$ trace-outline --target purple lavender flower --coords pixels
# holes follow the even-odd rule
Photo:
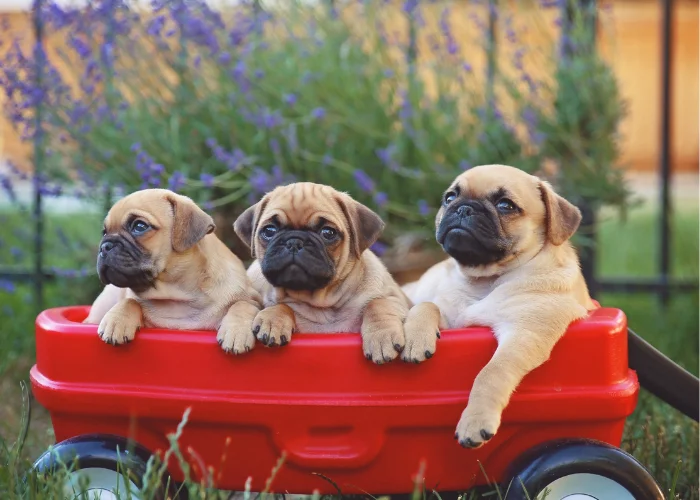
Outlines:
[[[325,167],[326,166],[330,165],[333,159],[331,154],[330,153],[326,153],[323,157],[322,159],[322,163]]]
[[[14,176],[15,176],[21,180],[27,180],[29,177],[27,173],[21,170],[16,166],[14,162],[10,161],[6,161],[6,165]]]
[[[244,59],[239,59],[236,63],[231,71],[231,75],[236,81],[240,81],[244,77],[246,73],[246,67]]]
[[[512,44],[516,44],[518,40],[517,34],[513,26],[512,16],[508,15],[505,19],[506,35],[507,40]]]
[[[356,169],[353,174],[355,181],[360,188],[364,191],[369,192],[373,192],[375,189],[375,184],[373,180],[362,170]]]
[[[229,52],[223,52],[219,55],[218,59],[220,63],[224,65],[228,65],[231,61],[231,56]]]
[[[0,280],[0,290],[2,290],[8,293],[14,293],[16,290],[14,283],[8,280]]]
[[[393,156],[396,149],[396,146],[392,144],[383,149],[379,148],[375,152],[378,157],[382,162],[386,166],[392,171],[396,172],[396,171],[400,170],[400,165],[394,160]],[[409,130],[413,130],[410,124],[406,124]]]
[[[525,53],[525,49],[521,47],[520,46],[515,52],[513,56],[513,61],[514,67],[520,71],[523,71],[523,58]]]
[[[200,179],[203,183],[205,187],[210,188],[214,186],[215,179],[213,175],[208,173],[203,173],[200,175]]]
[[[253,173],[249,179],[253,192],[260,194],[266,193],[268,186],[268,180],[269,176],[265,171],[259,168],[255,168]]]
[[[238,170],[242,167],[243,162],[246,157],[244,152],[236,147],[226,162],[226,164],[228,169],[233,171]]]
[[[262,114],[261,120],[261,124],[264,128],[273,129],[278,127],[283,124],[283,119],[279,111],[274,111],[267,109],[265,109]]]
[[[10,247],[10,252],[12,256],[15,260],[16,261],[20,260],[24,254],[24,252],[20,249],[16,247]]]
[[[202,205],[202,207],[204,210],[211,211],[214,209],[214,206],[212,202],[210,201],[205,201]]]
[[[109,42],[106,42],[102,44],[100,51],[100,56],[102,61],[104,65],[111,67],[114,61],[114,51],[113,44]]]
[[[235,24],[229,34],[229,42],[231,46],[238,47],[243,44],[247,37],[252,31],[254,24],[249,17],[245,17],[239,14]]]
[[[447,45],[447,50],[450,55],[455,55],[458,51],[459,47],[452,33],[451,28],[449,23],[450,15],[450,8],[446,8],[442,11],[439,23],[442,34],[446,41]]]
[[[249,179],[250,184],[254,194],[262,194],[274,189],[274,187],[287,184],[296,181],[296,178],[290,174],[284,174],[282,170],[278,165],[274,165],[271,170],[271,174],[269,174],[260,168],[255,168],[252,175]]]
[[[297,97],[296,95],[292,93],[287,93],[289,94],[284,94],[283,99],[284,103],[288,105],[289,106],[293,106],[297,101]]]
[[[301,81],[301,83],[305,85],[309,83],[315,78],[314,74],[308,71],[307,71],[302,74]]]
[[[473,167],[472,166],[470,162],[466,160],[461,160],[459,163],[459,168],[464,171],[469,169]]]
[[[384,207],[388,202],[388,197],[387,193],[383,192],[376,192],[374,196],[374,200],[376,204],[380,207]]]
[[[325,109],[321,107],[316,107],[318,108],[313,109],[311,113],[311,117],[314,119],[319,120],[323,119],[326,115],[326,111]]]
[[[286,129],[284,133],[290,151],[295,153],[298,149],[298,141],[296,128],[294,124],[290,124]]]
[[[381,256],[385,253],[387,249],[386,245],[378,241],[376,242],[370,246],[370,250],[376,254],[376,255]]]
[[[533,143],[536,147],[541,146],[544,141],[546,139],[546,135],[543,132],[536,130],[532,132],[530,136]]]
[[[0,174],[0,184],[10,199],[15,202],[17,198],[11,181],[9,177],[4,175]]]
[[[419,1],[417,0],[405,0],[402,7],[404,12],[409,14],[413,13],[418,6]]]
[[[39,187],[39,191],[43,196],[50,197],[57,197],[61,195],[62,189],[60,185],[56,185],[52,186],[45,182],[41,182]]]
[[[384,149],[380,148],[375,151],[375,152],[377,156],[383,163],[388,164],[391,160],[391,155],[393,150],[393,146],[391,145]]]
[[[90,56],[91,52],[90,48],[84,41],[74,36],[70,40],[70,44],[75,50],[78,55],[82,60],[86,60]]]
[[[537,124],[537,115],[535,111],[532,107],[528,106],[523,109],[522,113],[522,117],[528,129],[534,129]]]
[[[85,184],[87,187],[94,188],[96,184],[94,178],[91,174],[80,168],[78,168],[77,171],[79,178],[83,184]]]
[[[147,34],[154,37],[159,37],[163,28],[165,24],[165,16],[159,15],[152,19],[149,23],[147,29]]]
[[[185,186],[186,182],[185,176],[179,171],[175,171],[170,177],[168,181],[168,188],[171,190],[176,192]]]
[[[425,200],[419,200],[418,202],[418,206],[419,214],[424,217],[428,216],[430,212],[430,208]]]
[[[136,157],[136,166],[135,164],[137,170],[142,171],[150,169],[151,165],[154,163],[153,160],[146,152],[139,150],[139,151]]]
[[[279,144],[279,141],[275,138],[274,137],[270,139],[269,143],[270,149],[275,157],[279,156],[281,152]]]

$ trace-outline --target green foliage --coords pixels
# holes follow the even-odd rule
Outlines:
[[[425,18],[423,7],[392,8],[380,2],[352,2],[337,13],[324,2],[313,8],[294,1],[278,5],[265,14],[242,8],[219,15],[210,11],[200,2],[167,2],[159,12],[147,15],[101,0],[86,11],[66,11],[59,17],[55,6],[47,22],[49,32],[67,41],[63,67],[49,70],[47,106],[43,107],[51,153],[44,158],[49,172],[66,180],[79,170],[82,178],[131,191],[142,187],[167,186],[189,195],[205,207],[232,219],[269,189],[292,180],[307,180],[331,184],[377,210],[388,222],[386,242],[407,231],[431,234],[430,217],[439,206],[440,195],[458,173],[480,163],[507,163],[532,172],[546,162],[557,167],[556,181],[565,197],[593,199],[598,203],[624,207],[628,196],[615,164],[618,156],[618,126],[625,112],[612,71],[594,51],[578,51],[568,58],[559,57],[557,43],[541,48],[546,62],[543,81],[535,81],[522,65],[522,55],[530,51],[501,26],[498,37],[520,56],[496,69],[490,86],[454,44],[450,6],[444,8],[439,22]],[[412,60],[407,26],[412,26],[417,40],[429,39],[428,31],[438,35],[433,51]],[[574,8],[570,42],[583,46],[587,35],[580,9]],[[497,20],[506,24],[518,11],[504,2],[497,8]],[[32,109],[8,107],[26,123]],[[397,25],[407,30],[395,36],[386,26]],[[477,39],[489,36],[476,22]],[[80,80],[80,92],[65,82]],[[111,51],[104,55],[105,40]]]

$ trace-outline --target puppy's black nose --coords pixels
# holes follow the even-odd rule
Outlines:
[[[299,238],[291,238],[287,240],[285,244],[287,249],[293,253],[296,253],[303,248],[304,244],[304,242]]]
[[[110,241],[106,241],[100,245],[100,253],[105,254],[106,254],[112,250],[115,246],[116,245],[112,242]]]
[[[457,210],[457,214],[462,217],[473,215],[474,211],[474,210],[471,206],[465,205],[461,205]]]

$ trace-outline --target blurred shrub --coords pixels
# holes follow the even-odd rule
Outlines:
[[[190,196],[229,225],[240,212],[275,186],[299,179],[327,183],[349,193],[379,212],[388,222],[385,244],[401,233],[413,231],[429,236],[442,192],[459,172],[481,163],[507,163],[532,172],[545,165],[566,197],[623,207],[628,196],[617,168],[617,130],[624,110],[612,72],[592,50],[576,50],[586,42],[582,11],[571,6],[572,30],[565,40],[567,51],[555,40],[547,47],[528,48],[512,21],[518,10],[510,3],[489,12],[499,25],[498,43],[506,45],[508,65],[494,66],[490,82],[475,71],[455,38],[451,6],[442,3],[440,18],[428,19],[426,2],[353,1],[305,5],[295,2],[279,2],[265,10],[245,5],[223,11],[211,10],[203,0],[155,1],[150,12],[139,11],[118,0],[98,0],[81,9],[64,7],[47,0],[41,13],[47,34],[64,41],[64,49],[48,58],[41,48],[24,49],[16,42],[0,62],[0,85],[8,98],[6,111],[27,141],[40,139],[44,175],[38,179],[47,194],[57,194],[67,182],[82,196],[102,197],[117,188],[125,192],[148,187],[167,187]],[[471,15],[477,39],[486,41],[471,52],[494,54],[487,28],[488,8],[475,4]],[[524,59],[532,50],[544,54],[545,76],[538,81],[525,71]],[[417,47],[429,47],[430,56],[413,57]],[[11,193],[13,179],[5,177],[2,185]],[[538,9],[564,7],[543,1]],[[36,111],[41,111],[42,125],[37,134]]]

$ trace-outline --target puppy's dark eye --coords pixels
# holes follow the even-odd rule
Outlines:
[[[265,240],[269,240],[273,238],[277,232],[277,228],[273,225],[267,225],[261,229],[260,234],[261,238]]]
[[[511,200],[506,198],[502,198],[497,202],[496,207],[499,211],[504,212],[510,212],[515,211],[517,207],[516,206]]]
[[[130,232],[135,236],[139,236],[143,234],[152,228],[149,224],[142,220],[137,219],[132,222],[130,229]]]
[[[338,233],[334,228],[327,226],[326,226],[321,229],[321,234],[323,238],[329,241],[335,239]]]
[[[455,192],[449,191],[451,192],[447,192],[444,196],[444,202],[446,205],[450,203],[456,199],[457,195]]]

